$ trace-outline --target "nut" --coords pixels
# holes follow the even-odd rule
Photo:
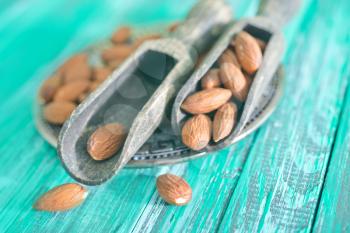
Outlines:
[[[111,41],[116,44],[123,43],[127,42],[130,38],[131,36],[131,29],[129,27],[125,26],[121,27],[112,35]]]
[[[225,104],[219,108],[215,114],[213,124],[213,138],[214,142],[217,142],[226,137],[230,134],[235,124],[237,112],[237,108],[235,104],[231,103],[227,103]]]
[[[64,83],[74,82],[75,81],[82,80],[86,80],[90,79],[91,75],[91,70],[88,63],[88,58],[87,54],[83,53],[82,54],[78,54],[74,56],[69,59],[59,68],[57,72],[63,76],[63,79]]]
[[[231,90],[233,96],[239,100],[243,102],[246,98],[249,90],[250,85],[250,81],[243,74],[239,68],[238,68],[234,65],[230,63],[225,63],[221,65],[220,70],[220,74],[221,82],[223,83],[224,87],[230,90]]]
[[[89,81],[74,81],[76,82],[69,83],[61,87],[56,93],[54,97],[54,100],[57,101],[69,101],[73,102],[77,101],[80,95],[89,89],[90,83]]]
[[[262,60],[262,53],[260,48],[256,40],[256,39],[246,32],[242,31],[242,32],[238,33],[234,41],[234,46],[237,58],[243,68],[248,74],[252,74],[260,67]]]
[[[220,87],[221,83],[219,75],[219,69],[212,69],[207,72],[207,74],[202,78],[201,83],[201,85],[203,89],[211,89],[216,87]]]
[[[68,59],[57,69],[56,73],[58,74],[62,74],[68,69],[74,68],[76,64],[83,63],[87,63],[88,59],[88,55],[85,53],[79,53],[74,55]]]
[[[44,103],[47,103],[52,101],[54,96],[56,92],[59,88],[62,82],[60,76],[56,75],[53,76],[45,80],[42,85],[40,89],[40,96]]]
[[[182,103],[181,108],[187,112],[190,113],[195,114],[208,113],[213,111],[217,109],[228,101],[231,97],[232,96],[231,91],[223,88],[211,88],[213,89],[208,89],[200,91],[186,98],[184,102]]]
[[[124,127],[118,123],[111,123],[98,128],[90,137],[87,144],[87,150],[93,159],[98,160],[104,160],[109,158],[118,152],[124,142],[126,138],[126,131]]]
[[[44,111],[44,117],[49,123],[57,125],[62,125],[70,116],[76,107],[74,103],[66,101],[54,101],[56,102],[52,102],[45,106]]]
[[[58,186],[52,189],[40,197],[34,205],[33,207],[38,210],[47,211],[64,211],[75,207],[82,203],[86,198],[88,193],[86,189],[81,185],[72,183],[62,185]]]
[[[219,60],[219,64],[221,65],[225,63],[231,63],[235,65],[239,68],[241,68],[241,66],[237,59],[237,58],[234,52],[230,49],[226,49],[222,55],[220,56]]]
[[[185,122],[182,129],[182,141],[185,145],[194,150],[200,150],[204,148],[208,145],[209,142],[211,137],[212,125],[211,121],[209,117],[203,114],[199,114],[194,116]]]
[[[121,44],[108,48],[101,52],[101,58],[107,63],[114,60],[122,60],[128,57],[134,51],[134,47],[130,45]]]
[[[97,68],[94,68],[93,71],[93,80],[101,82],[106,80],[112,72],[108,67],[101,67]]]
[[[192,197],[192,190],[190,186],[185,180],[178,176],[171,174],[163,174],[165,175],[160,175],[157,179],[156,185],[159,194],[167,203],[179,206],[185,205],[191,201]]]

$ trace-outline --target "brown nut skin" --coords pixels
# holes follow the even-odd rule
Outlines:
[[[89,62],[88,61],[88,55],[85,53],[78,53],[69,58],[57,69],[56,74],[62,75],[66,69],[71,69],[69,68],[75,67],[76,64],[85,63]]]
[[[267,45],[266,42],[258,38],[255,38],[262,52],[264,51]]]
[[[157,180],[156,184],[157,188],[159,194],[162,198],[165,201],[169,204],[180,206],[186,205],[187,204],[191,201],[192,197],[192,190],[189,184],[182,178],[178,176],[171,174],[163,174],[158,177]]]
[[[222,55],[220,56],[219,60],[219,64],[221,65],[225,63],[231,63],[235,65],[239,68],[241,68],[241,66],[234,52],[230,49],[226,49]]]
[[[209,117],[203,114],[199,114],[194,116],[185,122],[182,129],[182,141],[185,145],[193,150],[197,151],[202,149],[206,147],[210,141],[212,129],[212,123]]]
[[[88,193],[86,189],[82,186],[78,184],[72,183],[61,185],[54,188],[42,195],[36,202],[33,207],[37,210],[54,212],[59,211],[64,211],[75,207],[81,204],[86,198]]]
[[[116,44],[125,43],[130,39],[132,30],[131,32],[131,30],[130,27],[124,26],[122,26],[114,32],[111,38],[111,41]]]
[[[57,125],[62,125],[70,116],[76,107],[74,103],[66,101],[56,101],[50,103],[44,107],[44,111],[43,113],[44,117],[49,123]]]
[[[214,117],[213,124],[213,138],[214,142],[217,142],[228,136],[232,131],[236,122],[237,112],[237,106],[233,103],[226,103],[217,110]]]
[[[121,60],[125,59],[129,56],[131,55],[134,50],[134,47],[130,45],[119,44],[121,45],[116,45],[112,47],[106,49],[101,53],[101,57],[104,62],[108,63],[114,60]]]
[[[250,80],[246,77],[244,75],[236,66],[230,63],[225,63],[221,65],[220,70],[220,78],[225,88],[231,90],[233,96],[242,102],[246,99],[250,86]]]
[[[196,114],[208,113],[213,111],[217,109],[224,104],[230,99],[232,95],[231,91],[223,88],[211,88],[213,89],[208,89],[197,92],[192,95],[187,97],[184,101],[181,106],[181,109],[189,113]]]
[[[74,81],[76,82],[69,83],[61,87],[56,93],[54,97],[54,100],[57,101],[69,101],[74,102],[78,100],[80,95],[88,90],[90,86],[90,82],[88,81]]]
[[[93,79],[94,81],[98,81],[101,82],[106,80],[112,72],[113,71],[109,68],[107,67],[97,67],[99,68],[94,68],[93,71]]]
[[[118,152],[125,140],[127,135],[124,126],[118,123],[111,123],[98,128],[90,137],[87,144],[87,150],[90,155],[93,159],[98,161],[107,159],[111,157]]]
[[[48,103],[52,101],[54,97],[55,94],[61,85],[62,83],[61,77],[59,75],[55,75],[45,80],[42,85],[40,89],[39,94],[40,98],[42,99],[44,103]]]
[[[249,74],[253,74],[260,66],[262,62],[262,53],[260,48],[255,38],[243,30],[242,32],[238,33],[235,38],[234,43],[235,52],[238,60],[244,70]]]
[[[201,79],[201,83],[202,89],[210,89],[218,87],[222,86],[221,85],[221,83],[219,75],[219,69],[210,69],[205,76]]]

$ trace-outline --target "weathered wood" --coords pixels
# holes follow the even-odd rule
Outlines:
[[[280,106],[270,121],[271,123],[259,131],[257,138],[245,166],[220,227],[220,231],[255,232],[307,232],[311,230],[314,214],[317,209],[317,203],[322,190],[322,186],[327,166],[327,162],[330,156],[341,109],[345,88],[349,81],[344,76],[344,71],[349,70],[348,57],[339,54],[349,54],[349,25],[345,26],[344,16],[347,11],[344,6],[348,5],[347,1],[342,1],[335,5],[333,1],[325,0],[321,1],[312,1],[308,7],[305,17],[300,23],[298,33],[290,45],[286,58],[286,73],[285,94]]]
[[[349,232],[350,230],[349,214],[350,206],[350,90],[348,85],[347,91],[346,100],[343,104],[343,110],[336,136],[336,139],[328,169],[323,190],[322,195],[316,215],[315,224],[313,228],[313,232],[322,232],[326,233],[331,232]],[[348,60],[344,66],[343,78],[347,80],[350,74],[349,62]],[[347,38],[347,42],[350,43],[349,38]]]

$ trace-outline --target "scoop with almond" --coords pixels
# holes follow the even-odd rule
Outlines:
[[[184,122],[181,133],[182,141],[186,146],[196,151],[204,149],[211,143],[215,144],[227,138],[233,131],[235,127],[239,113],[239,106],[243,105],[248,95],[251,83],[262,62],[262,57],[263,51],[266,45],[262,40],[255,38],[246,31],[240,31],[233,39],[231,43],[222,54],[211,69],[205,74],[201,80],[199,90],[188,96],[182,103],[180,107],[182,111],[189,114],[188,119]]]

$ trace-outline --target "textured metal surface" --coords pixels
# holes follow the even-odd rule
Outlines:
[[[226,8],[230,8],[222,1],[215,1],[216,7],[209,7],[215,2],[205,0],[198,3],[187,19],[179,29],[179,31],[174,33],[175,37],[145,43],[120,66],[109,78],[74,111],[71,117],[64,125],[61,131],[58,142],[58,152],[62,162],[69,174],[81,183],[92,185],[100,184],[115,175],[129,161],[160,125],[167,110],[167,106],[192,70],[196,61],[198,50],[204,45],[208,46],[218,37],[231,18],[231,12]],[[87,154],[86,147],[88,137],[95,128],[110,121],[123,123],[129,130],[126,140],[120,153],[105,161],[95,161]],[[167,70],[169,57],[177,62]],[[211,27],[199,27],[207,23]],[[195,13],[196,9],[200,10],[201,14]],[[146,64],[152,60],[153,64]],[[211,30],[219,28],[222,30]],[[142,73],[134,73],[139,71]]]

